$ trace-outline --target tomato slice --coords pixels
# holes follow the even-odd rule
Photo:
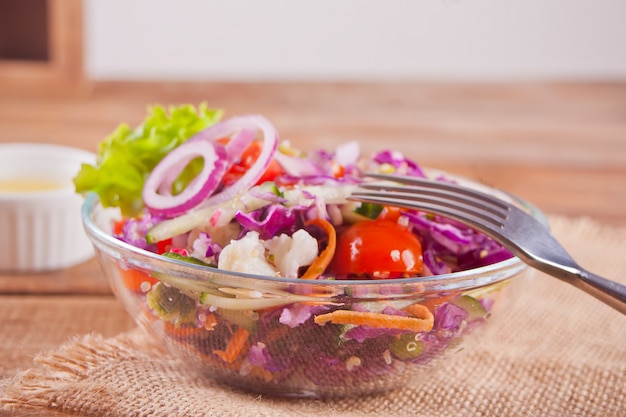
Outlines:
[[[243,152],[239,161],[230,168],[224,175],[222,180],[225,185],[230,185],[239,179],[254,164],[261,152],[262,148],[261,143],[257,141],[253,141]],[[261,184],[268,181],[273,181],[278,176],[285,172],[280,164],[275,160],[273,158],[268,167],[256,184]]]
[[[163,240],[156,243],[157,248],[157,252],[158,254],[162,254],[170,251],[172,247],[172,240],[173,239],[170,238]]]
[[[330,273],[340,277],[384,279],[397,278],[418,274],[422,271],[423,261],[421,244],[418,238],[407,228],[393,221],[385,220],[377,220],[373,221],[362,221],[348,227],[338,235],[335,255],[328,269]]]

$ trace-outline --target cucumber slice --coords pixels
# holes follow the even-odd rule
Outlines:
[[[196,308],[194,300],[176,288],[160,283],[152,287],[151,291],[147,294],[146,301],[147,305],[158,314],[161,319],[172,323],[178,325],[195,323],[195,318]]]
[[[450,301],[450,303],[455,305],[463,309],[468,312],[467,321],[472,321],[478,319],[484,319],[489,316],[489,312],[485,308],[480,302],[479,300],[468,295],[463,295]]]
[[[411,360],[416,358],[421,355],[424,349],[424,343],[420,340],[421,334],[405,333],[391,343],[390,348],[390,352],[400,360]]]
[[[343,216],[344,221],[350,224],[357,223],[361,221],[370,221],[374,219],[379,215],[382,210],[382,206],[378,206],[373,204],[369,204],[368,206],[364,206],[363,204],[351,201],[349,201],[346,203],[341,205],[341,212]]]
[[[163,256],[168,258],[186,262],[197,265],[206,266],[210,266],[215,267],[215,265],[212,265],[204,262],[199,259],[196,258],[191,256],[186,256],[173,252],[166,252],[162,254]]]

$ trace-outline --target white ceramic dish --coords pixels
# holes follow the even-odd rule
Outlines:
[[[82,163],[94,163],[96,155],[79,149],[55,145],[32,143],[0,143],[0,271],[23,272],[40,272],[56,270],[76,265],[87,260],[93,256],[94,252],[82,226],[80,211],[83,201],[83,197],[75,193],[72,180],[79,170]]]

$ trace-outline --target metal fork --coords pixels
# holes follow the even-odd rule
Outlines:
[[[475,228],[499,242],[525,263],[534,268],[575,286],[622,313],[626,315],[626,286],[602,277],[582,268],[574,260],[551,234],[546,226],[522,209],[509,202],[481,191],[449,182],[394,175],[373,173],[368,176],[385,182],[365,182],[349,198],[357,201],[402,207],[443,215]]]

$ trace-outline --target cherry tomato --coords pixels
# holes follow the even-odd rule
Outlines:
[[[391,206],[384,206],[382,211],[377,219],[386,220],[397,222],[401,216],[403,210],[397,207]]]
[[[262,150],[261,143],[254,141],[244,151],[241,156],[240,161],[232,166],[229,171],[227,171],[223,177],[223,181],[225,185],[229,185],[233,183],[246,173],[245,172],[254,164]],[[272,181],[279,175],[284,173],[282,166],[277,161],[272,159],[268,167],[261,177],[257,182],[258,185],[268,181]]]
[[[336,251],[328,271],[339,276],[346,276],[350,278],[364,278],[383,279],[403,277],[416,274],[421,272],[423,263],[421,242],[410,230],[396,222],[385,220],[377,220],[375,221],[362,221],[348,227],[338,235]]]

